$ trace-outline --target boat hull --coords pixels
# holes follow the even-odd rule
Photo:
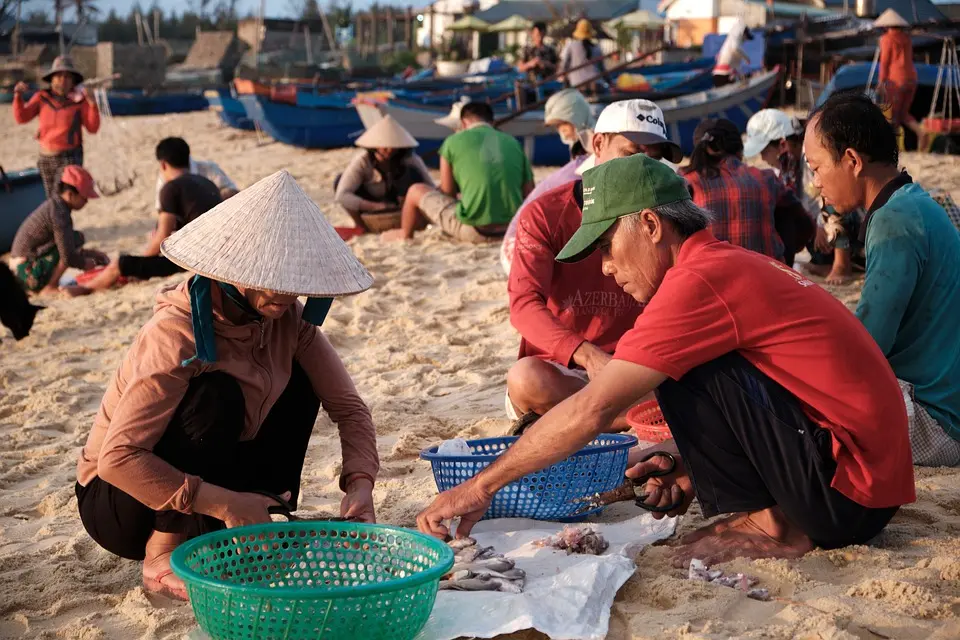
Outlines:
[[[108,99],[111,112],[114,116],[127,116],[156,115],[170,113],[179,113],[206,110],[209,105],[206,97],[201,93],[183,93],[150,95],[122,92],[108,92]]]
[[[210,109],[215,112],[224,124],[233,128],[244,130],[254,130],[254,122],[247,116],[246,112],[238,98],[234,97],[226,90],[210,91],[205,93]]]
[[[7,183],[0,185],[0,239],[0,254],[9,252],[18,229],[23,222],[46,198],[41,178],[37,169],[33,168],[21,171],[7,172]],[[5,188],[8,183],[9,191]]]
[[[248,94],[239,97],[248,118],[258,123],[263,130],[278,142],[306,148],[335,148],[351,146],[356,136],[363,131],[363,124],[355,109],[335,107],[327,108],[310,108],[273,102],[260,96]]]

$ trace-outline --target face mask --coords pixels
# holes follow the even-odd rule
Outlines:
[[[675,172],[678,170],[679,165],[674,163],[670,161],[665,158],[662,158],[658,161],[668,167]]]
[[[580,140],[576,136],[571,137],[569,136],[565,136],[561,134],[560,137],[561,140],[566,146],[571,147]]]

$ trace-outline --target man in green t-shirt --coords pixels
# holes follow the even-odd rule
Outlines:
[[[461,130],[446,139],[440,149],[441,186],[438,191],[424,184],[413,185],[407,193],[403,208],[401,229],[383,235],[389,239],[411,239],[415,231],[429,222],[439,226],[445,234],[459,241],[477,243],[500,240],[524,199],[535,186],[530,165],[518,140],[493,128],[493,111],[488,103],[474,102],[463,106],[460,115]]]

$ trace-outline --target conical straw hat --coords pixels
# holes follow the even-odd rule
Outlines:
[[[911,24],[892,8],[888,8],[873,23],[874,27],[907,27]]]
[[[398,121],[388,114],[362,134],[355,142],[355,146],[370,149],[384,148],[389,149],[397,149],[416,148],[419,143]]]
[[[282,169],[216,206],[163,241],[162,252],[168,259],[186,269],[218,281],[242,287],[291,295],[314,297],[329,297],[356,294],[369,288],[373,282],[372,277],[337,234],[318,207],[304,192],[288,172]]]

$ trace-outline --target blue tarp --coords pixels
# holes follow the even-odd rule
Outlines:
[[[744,63],[741,70],[746,73],[752,73],[764,69],[763,65],[765,50],[765,44],[764,35],[759,31],[752,31],[753,39],[744,41],[741,47],[750,59],[750,64]],[[726,38],[726,34],[707,34],[704,38],[702,49],[702,54],[706,57],[715,58]]]

